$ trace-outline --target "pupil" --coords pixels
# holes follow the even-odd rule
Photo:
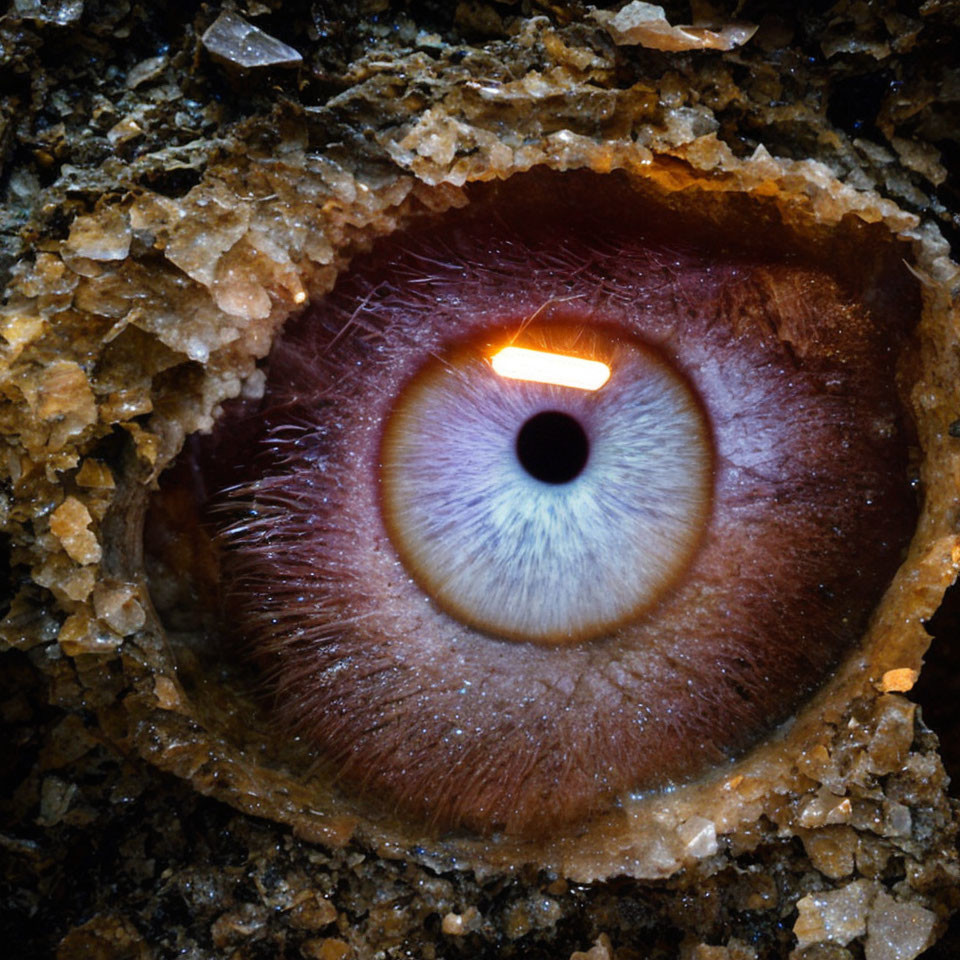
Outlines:
[[[557,411],[545,411],[535,415],[524,423],[517,435],[516,448],[518,459],[527,472],[536,479],[546,483],[561,484],[571,481],[583,470],[589,456],[589,443],[585,432],[576,419],[565,413]]]

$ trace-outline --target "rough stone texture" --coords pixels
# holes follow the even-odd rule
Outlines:
[[[679,805],[642,842],[622,872],[661,879],[585,882],[592,868],[581,856],[562,870],[556,860],[477,854],[482,871],[369,832],[348,814],[306,815],[312,795],[220,738],[235,702],[206,680],[203,706],[150,620],[133,515],[139,489],[153,481],[190,433],[211,426],[223,401],[259,387],[256,366],[284,318],[310,297],[324,294],[353,252],[422,209],[456,207],[466,182],[535,166],[656,169],[661,178],[779,196],[789,215],[831,221],[853,212],[908,240],[927,292],[929,369],[941,372],[915,400],[926,412],[927,482],[943,506],[927,514],[927,551],[897,586],[929,618],[960,560],[950,496],[960,477],[947,426],[958,418],[955,392],[957,271],[939,234],[957,240],[960,79],[951,52],[960,40],[960,11],[955,3],[738,4],[736,19],[759,24],[754,38],[733,53],[663,53],[617,44],[580,3],[242,3],[229,9],[304,56],[299,69],[240,77],[206,57],[200,39],[223,11],[199,4],[19,3],[0,25],[0,148],[5,199],[0,226],[0,264],[10,282],[2,316],[0,510],[10,547],[11,595],[3,625],[2,719],[9,748],[0,754],[0,924],[25,957],[249,957],[442,956],[767,958],[907,960],[941,932],[956,898],[956,818],[934,742],[897,680],[919,669],[924,639],[917,620],[880,631],[870,672],[850,664],[832,703],[806,725],[807,745],[787,777],[773,761]],[[691,22],[687,5],[667,4],[670,24]],[[721,28],[733,11],[694,9]]]
[[[244,70],[259,69],[276,66],[295,66],[303,60],[297,51],[249,23],[237,14],[224,11],[202,36],[202,43],[209,53],[223,63]]]

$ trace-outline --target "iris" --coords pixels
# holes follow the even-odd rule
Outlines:
[[[386,427],[381,475],[385,516],[396,550],[426,590],[457,618],[498,635],[550,643],[568,642],[607,631],[652,605],[690,558],[710,508],[712,449],[700,408],[684,382],[653,352],[639,343],[593,330],[539,326],[525,334],[556,348],[582,340],[613,370],[608,384],[596,391],[498,377],[477,347],[466,347],[427,365],[399,398]]]

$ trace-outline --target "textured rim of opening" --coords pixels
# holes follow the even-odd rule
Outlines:
[[[527,862],[561,870],[565,876],[584,882],[619,874],[664,878],[702,855],[688,842],[689,823],[710,822],[717,834],[729,833],[763,813],[750,789],[762,783],[769,794],[777,784],[800,791],[797,762],[826,726],[837,723],[851,700],[884,692],[890,671],[918,672],[928,640],[920,622],[932,614],[960,564],[960,541],[952,531],[942,497],[946,475],[958,469],[959,455],[944,445],[946,398],[957,392],[943,342],[950,334],[943,319],[950,307],[949,292],[932,279],[924,292],[924,313],[919,326],[921,368],[913,395],[932,390],[933,402],[916,405],[927,496],[908,556],[879,606],[863,644],[787,728],[730,767],[668,793],[624,799],[622,807],[549,844],[449,836],[424,845],[422,830],[388,818],[372,823],[358,816],[356,803],[338,797],[336,789],[305,785],[281,767],[239,755],[218,730],[203,728],[203,716],[186,693],[169,649],[165,649],[155,615],[146,630],[155,637],[156,661],[132,668],[135,675],[150,677],[156,697],[162,677],[177,690],[176,705],[158,708],[150,729],[138,729],[134,742],[141,753],[160,767],[193,780],[198,787],[252,813],[291,824],[298,835],[317,842],[340,845],[357,832],[384,856],[413,857],[439,869],[467,866],[480,870],[508,870]],[[771,174],[769,158],[741,162],[741,175],[723,182],[667,158],[661,163],[627,151],[612,165],[625,169],[640,183],[665,192],[700,190],[703,196],[724,192],[764,197]],[[872,222],[886,218],[890,239],[914,242],[915,272],[930,275],[944,258],[936,242],[915,229],[915,222],[892,205],[845,188],[837,202],[842,213]],[[109,519],[118,542],[134,545],[126,562],[138,565],[144,492],[134,477],[125,497],[119,497]],[[816,222],[816,211],[803,190],[815,191],[820,171],[794,165],[791,201],[779,207],[787,227],[798,230]],[[210,775],[192,767],[185,756],[165,748],[178,736],[217,746],[210,750],[222,759],[233,757],[227,774]],[[583,158],[582,166],[609,173],[611,158],[598,146],[594,158]]]

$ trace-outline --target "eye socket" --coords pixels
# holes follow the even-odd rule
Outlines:
[[[729,224],[665,209],[620,178],[568,174],[522,177],[476,194],[471,206],[390,238],[356,263],[331,296],[289,325],[270,358],[264,400],[241,408],[193,458],[193,469],[211,486],[230,484],[228,515],[209,516],[222,532],[227,636],[243,636],[272,692],[271,715],[346,792],[436,828],[529,837],[566,829],[632,795],[689,781],[738,756],[798,708],[858,639],[909,538],[915,508],[905,480],[908,436],[891,361],[905,335],[898,318],[916,314],[907,285],[890,285],[891,297],[866,303],[874,277],[829,269],[830,251],[799,247],[767,229],[762,248],[730,243]],[[430,383],[429,360],[522,328],[643,344],[696,398],[712,446],[711,511],[696,549],[677,580],[636,615],[565,644],[535,642],[461,620],[426,592],[395,547],[381,489],[384,428],[415,384]]]

